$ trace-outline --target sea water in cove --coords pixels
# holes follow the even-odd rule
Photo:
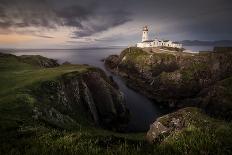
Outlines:
[[[69,50],[16,50],[10,53],[17,55],[17,56],[22,55],[41,55],[50,58],[58,60],[59,64],[67,61],[74,64],[87,64],[93,66],[98,67],[104,70],[108,75],[112,75],[114,80],[116,81],[119,87],[120,91],[122,91],[124,95],[127,107],[130,111],[131,117],[128,127],[128,131],[146,131],[149,129],[149,125],[154,122],[156,118],[160,116],[162,113],[158,106],[157,106],[144,96],[129,88],[128,88],[120,77],[110,73],[105,69],[104,64],[101,60],[112,54],[119,54],[123,49],[114,48],[116,49],[99,49]]]

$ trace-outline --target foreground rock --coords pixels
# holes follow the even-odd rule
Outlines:
[[[179,150],[178,146],[182,147],[182,148],[186,148],[185,152],[180,153],[183,154],[192,154],[191,151],[200,151],[198,152],[204,151],[208,152],[212,151],[213,154],[217,154],[215,149],[210,147],[220,145],[224,148],[227,147],[231,147],[232,140],[228,140],[232,133],[228,127],[232,124],[227,122],[226,122],[212,118],[207,115],[200,109],[191,107],[187,107],[179,110],[175,112],[168,114],[158,118],[154,123],[150,125],[150,129],[147,133],[146,138],[148,142],[157,144],[162,145],[172,146],[175,151],[175,149]],[[227,141],[227,145],[224,142],[222,146],[220,143],[221,136],[226,136],[224,135],[228,136],[228,139],[224,137],[223,141]],[[223,154],[222,152],[218,152],[219,154]],[[181,152],[183,149],[180,149]]]
[[[179,107],[188,105],[197,106],[202,106],[206,100],[203,100],[206,94],[209,94],[210,88],[218,82],[232,76],[232,52],[231,48],[215,48],[215,52],[205,52],[198,54],[194,54],[179,52],[160,52],[156,51],[150,52],[137,48],[127,48],[119,56],[115,55],[109,56],[105,61],[105,65],[109,70],[122,76],[127,82],[128,86],[133,88],[159,103],[171,107]]]
[[[193,118],[195,119],[196,118],[195,114],[201,112],[197,109],[191,108],[186,108],[177,111],[173,113],[168,114],[158,118],[154,123],[150,125],[150,130],[147,132],[146,139],[151,143],[161,142],[162,141],[171,134],[178,131],[182,130],[182,129],[187,127],[191,122]]]
[[[231,154],[231,148],[232,144],[231,137],[232,133],[230,127],[232,123],[224,122],[224,121],[212,118],[207,115],[201,110],[197,108],[187,107],[166,115],[159,118],[152,124],[151,123],[150,129],[147,133],[146,137],[147,141],[155,146],[159,146],[156,152],[159,154],[161,148],[163,150],[161,154]]]

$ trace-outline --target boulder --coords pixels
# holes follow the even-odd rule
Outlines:
[[[172,113],[159,117],[154,123],[150,125],[150,128],[146,135],[146,138],[148,142],[153,143],[159,143],[161,142],[167,137],[171,134],[175,132],[180,131],[185,128],[189,125],[191,124],[191,119],[194,118],[196,112],[197,114],[199,110],[197,108],[193,108],[189,107],[190,108],[184,108]]]

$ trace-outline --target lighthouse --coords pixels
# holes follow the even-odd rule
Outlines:
[[[142,48],[146,48],[151,47],[149,48],[158,47],[168,47],[177,48],[181,49],[182,48],[182,44],[177,42],[174,42],[170,40],[159,40],[161,39],[148,40],[148,27],[146,26],[144,26],[142,30],[142,42],[137,43],[136,46]]]
[[[142,32],[142,42],[149,40],[148,39],[148,27],[146,26],[144,26]]]

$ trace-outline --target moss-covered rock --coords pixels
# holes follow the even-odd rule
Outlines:
[[[230,154],[231,150],[232,142],[230,138],[228,138],[232,136],[231,127],[231,123],[224,122],[216,119],[211,118],[208,116],[201,110],[197,108],[188,107],[188,108],[181,109],[175,112],[165,115],[159,118],[151,125],[146,137],[149,142],[157,146],[155,149],[157,153],[166,154]]]
[[[196,54],[185,53],[181,52],[169,52],[163,51],[162,53],[159,49],[149,52],[139,48],[127,48],[118,56],[109,57],[105,60],[105,64],[111,71],[123,76],[129,86],[144,94],[155,101],[172,107],[176,107],[184,105],[184,101],[197,98],[200,92],[210,87],[219,81],[232,76],[232,51],[221,52],[215,51]],[[188,106],[189,103],[185,102]]]
[[[204,108],[211,116],[222,118],[228,120],[232,120],[232,78],[230,77],[218,82],[214,85],[206,89],[202,90],[200,94],[198,95],[199,97],[199,106]]]

